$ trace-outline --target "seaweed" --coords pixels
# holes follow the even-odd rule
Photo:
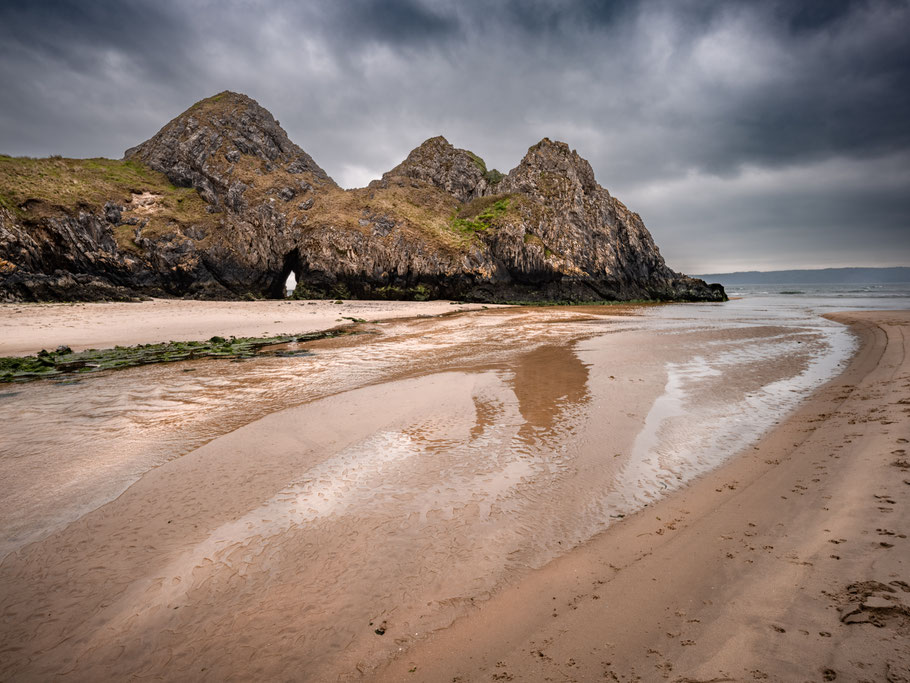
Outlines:
[[[308,355],[312,353],[304,349],[270,348],[357,333],[349,330],[332,330],[322,332],[299,334],[285,334],[267,337],[225,337],[215,336],[205,341],[170,342],[129,346],[116,346],[111,349],[90,349],[74,353],[69,347],[61,346],[54,351],[42,350],[37,355],[18,357],[0,357],[0,383],[18,382],[111,370],[116,370],[143,365],[201,359],[219,359],[239,360],[264,356],[286,357]]]

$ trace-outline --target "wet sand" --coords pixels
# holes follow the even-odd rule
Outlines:
[[[860,422],[906,408],[865,385],[881,367],[907,382],[906,371],[875,364],[883,343],[868,344],[847,373],[751,452],[684,487],[692,477],[716,467],[750,423],[743,410],[762,410],[750,397],[763,387],[784,383],[765,400],[785,401],[795,372],[809,372],[827,334],[809,322],[773,327],[747,312],[724,327],[708,324],[721,307],[664,308],[659,323],[602,309],[501,309],[430,320],[407,320],[377,326],[376,335],[320,342],[312,359],[265,359],[227,366],[214,361],[125,370],[69,386],[26,384],[0,405],[21,428],[17,445],[53,419],[49,444],[31,444],[3,463],[5,479],[26,498],[0,502],[3,520],[16,518],[21,537],[0,565],[0,680],[161,678],[169,680],[355,680],[363,676],[396,680],[591,679],[613,670],[617,679],[680,677],[690,648],[752,633],[723,618],[715,593],[702,584],[711,576],[729,604],[740,599],[767,609],[773,596],[791,604],[792,587],[734,585],[739,573],[760,582],[807,558],[800,529],[811,528],[820,487],[850,462],[867,477],[874,469],[809,441],[820,433],[840,445],[835,408],[856,402],[856,448],[865,430],[888,429],[890,439],[906,421]],[[895,524],[878,560],[902,557],[900,492],[877,492]],[[749,503],[747,482],[782,478],[796,460],[805,479]],[[716,617],[719,633],[667,637],[675,609],[707,626]],[[712,426],[695,461],[680,459],[699,419]],[[743,505],[761,543],[736,535]],[[848,540],[848,530],[832,504],[828,528]],[[660,446],[648,440],[655,410],[660,418]],[[697,401],[697,415],[678,411],[686,394]],[[759,656],[773,641],[749,644]],[[116,470],[124,459],[136,461],[129,472]],[[791,442],[810,449],[796,459]],[[682,314],[704,310],[702,323]],[[790,635],[792,618],[776,624]],[[739,657],[735,642],[723,657]],[[641,565],[662,552],[662,563]],[[746,573],[750,561],[765,572]],[[714,548],[731,553],[714,561]],[[69,510],[62,522],[50,513]]]
[[[831,317],[854,327],[863,346],[846,371],[823,388],[749,451],[521,580],[466,617],[414,647],[378,675],[378,680],[469,681],[492,680],[735,681],[907,681],[910,677],[910,425],[910,311],[837,313]]]
[[[7,556],[0,565],[0,610],[3,615],[0,678],[18,680],[62,674],[94,680],[142,675],[219,680],[302,678],[322,681],[380,665],[406,640],[445,625],[491,591],[507,566],[539,548],[524,548],[526,534],[509,521],[518,508],[540,511],[525,524],[548,524],[560,517],[535,504],[542,484],[532,482],[533,475],[565,471],[555,450],[570,447],[575,404],[586,399],[587,370],[566,342],[594,333],[577,326],[586,313],[546,310],[540,322],[519,324],[527,311],[390,324],[386,337],[325,342],[311,364],[325,360],[334,382],[303,403],[250,421],[179,457],[144,472],[114,498],[79,509],[69,524]],[[183,375],[175,368],[139,368],[102,377],[107,392],[121,383],[171,385]],[[25,452],[15,480],[26,486],[60,470],[59,449],[36,458]],[[338,392],[336,350],[344,366],[380,367],[391,360],[387,374],[357,375],[360,386]],[[74,473],[95,489],[115,458],[92,459],[91,450]],[[633,386],[626,409],[646,410],[660,384],[622,378]],[[232,372],[274,383],[270,360],[230,367]],[[300,377],[318,380],[318,369],[292,358]],[[199,363],[197,372],[224,373],[224,364]],[[551,533],[539,552],[557,553],[558,542]],[[34,392],[36,402],[48,394],[32,383],[16,401]],[[500,493],[522,487],[522,499],[502,500]],[[69,389],[90,391],[100,384],[93,379]],[[202,377],[193,398],[212,392]],[[63,487],[49,502],[62,503],[71,493]],[[255,392],[239,396],[238,409],[256,399]],[[497,442],[514,440],[518,450],[497,448]],[[178,406],[185,399],[174,389],[168,400]],[[625,418],[629,439],[637,426]],[[529,459],[543,448],[546,461]],[[40,510],[30,521],[47,523]],[[29,497],[47,499],[38,487]],[[388,639],[374,632],[388,625]]]
[[[243,337],[268,336],[322,331],[351,322],[342,316],[364,319],[370,321],[450,313],[457,310],[477,310],[484,307],[479,304],[456,304],[446,301],[418,302],[388,301],[292,301],[219,302],[166,299],[154,299],[147,301],[127,303],[0,304],[0,356],[26,355],[68,344],[75,352],[89,348],[108,348],[157,342],[204,340],[216,335]]]

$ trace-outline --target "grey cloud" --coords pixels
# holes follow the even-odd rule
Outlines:
[[[430,43],[448,38],[459,32],[459,24],[455,17],[439,9],[424,5],[414,0],[387,0],[380,2],[369,0],[355,0],[351,2],[332,4],[328,23],[337,33],[349,35],[353,38],[370,42],[384,42],[396,47]]]
[[[793,169],[826,169],[829,161],[856,165],[884,179],[895,172],[893,159],[910,148],[910,3],[900,0],[813,0],[766,2],[691,0],[445,2],[441,0],[351,0],[327,3],[263,2],[99,2],[21,2],[0,4],[0,152],[31,155],[118,156],[200,98],[227,88],[248,93],[273,112],[294,139],[343,184],[362,184],[399,162],[421,140],[439,133],[485,157],[489,165],[508,171],[541,136],[564,139],[592,162],[600,182],[642,214],[672,265],[699,270],[696,254],[714,253],[702,270],[721,270],[740,253],[773,255],[774,241],[794,246],[807,266],[822,258],[810,245],[828,225],[846,260],[854,257],[848,231],[863,220],[867,236],[863,259],[909,257],[910,186],[852,189],[839,177],[822,177],[801,196],[772,187],[748,191],[756,168],[800,184],[810,177]],[[675,191],[693,177],[727,195],[680,197]]]

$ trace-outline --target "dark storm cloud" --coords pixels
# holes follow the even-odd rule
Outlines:
[[[281,1],[97,2],[6,2],[0,6],[0,150],[7,153],[117,156],[200,98],[227,88],[248,93],[272,111],[295,140],[344,185],[363,184],[395,164],[423,139],[440,133],[506,171],[518,162],[528,146],[544,136],[565,140],[592,162],[600,182],[642,214],[672,266],[690,270],[722,270],[734,264],[829,265],[910,262],[910,11],[909,2],[888,0],[718,1],[700,0],[443,2],[439,0],[352,0],[322,3]]]
[[[775,13],[785,19],[789,28],[795,32],[811,32],[824,29],[839,21],[849,18],[851,12],[858,7],[866,4],[864,0],[806,0],[798,3],[786,3],[778,5],[775,9]]]
[[[59,0],[55,2],[5,2],[0,9],[0,33],[3,39],[0,45],[0,54],[11,60],[27,57],[61,63],[76,72],[93,75],[102,67],[105,51],[116,50],[125,55],[135,55],[134,61],[139,68],[164,78],[176,78],[178,65],[186,63],[186,53],[172,48],[181,46],[174,38],[188,32],[179,17],[164,11],[156,4],[132,2],[80,2],[76,0]],[[159,49],[164,44],[168,45],[168,51]]]
[[[396,47],[401,47],[433,42],[453,36],[459,29],[459,23],[452,17],[413,0],[388,0],[381,3],[368,0],[354,0],[350,2],[329,4],[330,12],[329,22],[338,35],[345,33],[355,39],[389,43]]]

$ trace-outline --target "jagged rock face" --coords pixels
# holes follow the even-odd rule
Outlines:
[[[269,112],[249,97],[237,93],[223,92],[199,103],[170,122],[149,140],[126,151],[124,158],[139,161],[153,169],[164,173],[175,185],[195,188],[211,205],[218,206],[222,198],[229,199],[235,209],[241,208],[238,198],[246,188],[233,177],[235,165],[247,156],[263,161],[266,171],[281,168],[291,174],[304,174],[320,183],[335,185],[325,172],[301,149],[290,141],[286,133]]]
[[[109,270],[105,266],[116,262],[116,247],[95,217],[84,214],[74,219],[65,219],[54,222],[46,231],[30,233],[18,225],[11,212],[0,207],[0,278],[3,284],[0,300],[55,300],[68,298],[74,300],[127,299],[131,296],[130,290],[116,285],[109,278],[91,274],[98,270]],[[67,291],[73,291],[72,296],[64,296]]]
[[[593,170],[588,162],[583,159],[564,142],[553,142],[549,138],[545,138],[529,149],[519,165],[508,174],[497,191],[501,193],[522,193],[544,201],[556,209],[583,209],[583,197],[604,190],[596,183]]]
[[[544,140],[530,148],[521,163],[506,176],[487,169],[481,159],[437,136],[417,147],[406,160],[366,188],[342,191],[304,151],[292,143],[271,115],[250,98],[234,93],[224,93],[196,104],[146,142],[127,151],[125,162],[109,162],[101,178],[124,176],[123,180],[91,194],[93,201],[56,201],[53,186],[35,199],[17,192],[4,194],[4,167],[0,164],[0,298],[36,300],[123,298],[139,294],[215,298],[282,295],[288,273],[297,274],[299,296],[406,298],[446,297],[488,301],[647,299],[724,300],[723,289],[675,273],[667,267],[640,218],[596,183],[591,165],[563,143]],[[67,167],[81,162],[64,160],[52,162]],[[198,191],[174,189],[169,183]]]
[[[689,298],[690,294],[678,292],[682,278],[668,268],[638,214],[633,213],[596,183],[591,165],[564,143],[545,139],[530,148],[520,164],[505,177],[497,188],[498,193],[521,196],[525,201],[521,223],[524,234],[519,237],[517,230],[505,231],[495,242],[494,253],[503,262],[520,264],[528,259],[521,252],[545,250],[551,254],[544,269],[552,274],[549,280],[562,282],[568,298],[584,297],[584,289],[592,290],[599,299],[657,298]],[[522,269],[513,275],[519,281],[522,277]]]
[[[383,175],[381,180],[372,182],[370,187],[387,187],[389,183],[415,181],[428,183],[448,193],[462,202],[467,202],[482,195],[488,190],[489,184],[485,175],[487,171],[484,163],[480,158],[466,150],[454,148],[443,136],[437,136],[426,141],[412,151],[404,161],[396,167]]]
[[[113,235],[120,212],[128,208],[110,204],[105,212],[80,211],[75,215],[62,214],[43,218],[38,226],[18,220],[7,210],[0,209],[0,301],[71,301],[128,300],[141,296],[189,296],[224,299],[235,298],[235,294],[216,281],[204,263],[205,256],[191,236],[183,233],[151,238],[139,236],[136,240],[141,249],[123,250]]]

